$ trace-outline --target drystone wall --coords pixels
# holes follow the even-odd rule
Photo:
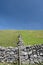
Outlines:
[[[29,46],[20,46],[20,53],[21,63],[27,63],[34,64],[43,63],[43,44],[39,45]],[[16,62],[18,59],[18,47],[14,47],[16,48],[12,47],[5,47],[7,48],[3,47],[0,46],[0,62],[11,62],[9,63]]]

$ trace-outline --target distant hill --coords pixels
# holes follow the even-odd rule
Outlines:
[[[20,33],[22,36],[23,42],[24,40],[24,45],[28,45],[41,44],[43,43],[43,30],[20,30],[22,31],[18,30],[0,30],[0,46],[6,46],[4,47],[9,46],[13,46],[13,47],[17,45],[18,39],[19,38],[17,38]]]

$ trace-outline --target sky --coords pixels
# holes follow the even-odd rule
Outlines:
[[[43,30],[43,0],[0,0],[0,30],[7,29],[5,30],[9,29],[20,30]]]

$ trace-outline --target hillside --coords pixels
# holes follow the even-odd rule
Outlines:
[[[24,45],[28,45],[41,44],[43,43],[43,30],[20,30],[22,31],[18,30],[20,31],[16,30],[0,30],[0,46],[6,46],[4,47],[9,46],[16,46],[16,44],[18,40],[17,36],[20,34],[22,35],[22,38],[24,42]]]

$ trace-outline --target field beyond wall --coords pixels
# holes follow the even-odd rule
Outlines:
[[[39,44],[43,44],[43,30],[20,30],[22,31],[18,30],[0,30],[0,46],[5,46],[6,47],[11,46],[15,47],[17,45],[18,39],[17,37],[20,33],[22,36],[22,40],[23,38],[24,45],[30,45]]]

